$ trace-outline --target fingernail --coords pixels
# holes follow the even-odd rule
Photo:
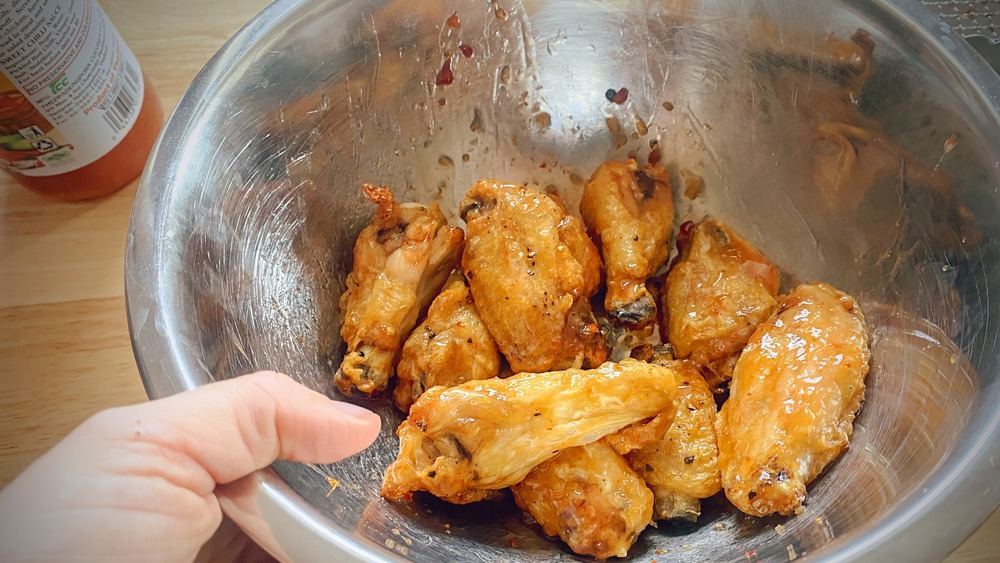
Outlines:
[[[332,401],[332,406],[343,414],[356,419],[369,423],[375,420],[380,420],[379,415],[368,409],[350,403],[339,401]]]

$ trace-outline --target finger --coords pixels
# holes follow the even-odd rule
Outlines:
[[[126,439],[143,441],[190,458],[211,477],[211,483],[227,483],[267,466],[277,459],[315,463],[331,463],[357,453],[371,444],[378,435],[380,424],[379,416],[361,407],[332,400],[297,383],[287,376],[271,372],[261,372],[208,385],[167,398],[124,409],[113,419],[126,421],[120,431]]]

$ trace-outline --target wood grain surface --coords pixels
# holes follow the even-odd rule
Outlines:
[[[51,201],[18,187],[6,175],[0,174],[0,437],[0,486],[5,485],[32,461],[90,415],[102,409],[147,400],[133,358],[126,324],[123,295],[123,264],[124,240],[136,183],[104,200],[73,205]],[[104,0],[100,2],[139,59],[169,114],[192,79],[219,47],[267,4],[264,0],[172,0]],[[946,560],[950,563],[1000,561],[1000,512],[995,513]]]

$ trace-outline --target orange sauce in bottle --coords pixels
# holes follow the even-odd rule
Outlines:
[[[161,103],[148,78],[143,74],[145,85],[144,99],[136,121],[130,130],[114,148],[104,156],[92,163],[76,170],[52,176],[27,176],[15,173],[11,174],[18,183],[33,191],[64,201],[84,201],[103,197],[119,191],[140,175],[161,129],[164,119]]]
[[[69,3],[40,0],[0,1],[0,167],[26,188],[62,200],[86,200],[105,196],[119,190],[140,175],[164,121],[160,101],[137,60],[96,0],[85,0]]]

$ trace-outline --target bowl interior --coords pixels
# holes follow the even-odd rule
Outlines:
[[[698,525],[662,524],[645,532],[630,553],[634,560],[789,560],[806,554],[833,556],[888,531],[934,502],[926,491],[959,475],[950,462],[977,454],[974,447],[996,449],[997,385],[997,250],[995,243],[1000,144],[995,110],[931,35],[891,4],[678,1],[616,2],[595,0],[387,2],[281,2],[271,7],[210,64],[169,122],[143,181],[130,235],[128,287],[130,316],[138,360],[152,396],[260,369],[277,369],[330,396],[338,396],[330,379],[343,354],[338,299],[350,268],[353,240],[373,212],[358,188],[363,181],[391,186],[403,200],[436,201],[457,225],[456,203],[476,178],[496,177],[559,193],[575,209],[583,183],[599,162],[659,150],[674,182],[679,221],[710,215],[724,219],[785,271],[787,282],[826,280],[860,299],[875,336],[867,396],[849,450],[811,486],[807,509],[799,517],[754,519],[739,514],[721,497],[708,500]],[[460,508],[418,495],[411,504],[390,504],[377,496],[383,469],[396,455],[399,413],[385,400],[357,401],[380,412],[386,422],[377,444],[359,456],[327,467],[277,462],[285,505],[326,535],[362,546],[374,557],[443,560],[473,554],[482,561],[578,559],[559,542],[545,539],[509,501]],[[860,28],[874,40],[873,73],[856,99],[857,107],[915,162],[947,174],[957,200],[974,214],[965,228],[905,171],[880,177],[860,195],[824,193],[814,183],[815,123],[802,114],[808,96],[789,95],[781,70],[797,73],[797,89],[824,78],[823,55],[828,35],[846,41]],[[789,57],[763,56],[754,34],[761,21],[771,21],[773,45],[796,46]],[[454,84],[434,84],[445,59],[451,60]],[[609,103],[604,91],[624,87],[631,93],[624,104]],[[962,540],[958,536],[921,551],[929,558]],[[696,198],[683,193],[696,176],[704,187]],[[444,23],[454,11],[461,20],[458,29]],[[326,476],[341,482],[332,493]]]

